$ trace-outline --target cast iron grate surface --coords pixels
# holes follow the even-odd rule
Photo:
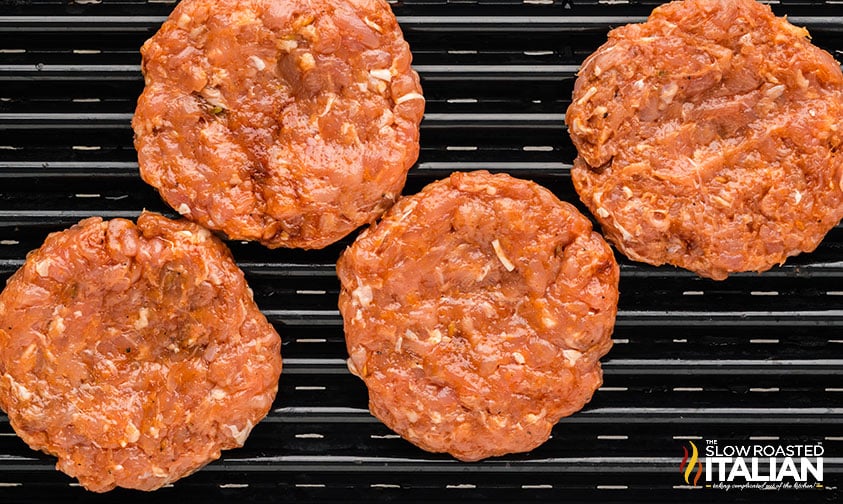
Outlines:
[[[253,244],[229,243],[263,310],[282,336],[285,365],[274,409],[255,429],[244,448],[231,451],[196,474],[152,495],[119,490],[105,496],[87,493],[54,468],[53,458],[28,449],[0,414],[0,502],[92,501],[164,499],[348,501],[531,501],[710,502],[736,499],[796,502],[837,500],[843,461],[843,229],[837,227],[813,254],[800,256],[765,274],[739,274],[722,283],[703,280],[685,271],[634,264],[621,258],[621,299],[613,350],[605,360],[605,383],[585,410],[558,423],[551,440],[533,452],[469,464],[417,450],[368,415],[364,384],[347,372],[333,263],[350,239],[321,251],[269,250]],[[1,1],[0,6],[0,281],[4,281],[48,234],[92,215],[134,217],[144,208],[173,214],[138,176],[129,118],[143,85],[138,49],[174,7],[168,0]],[[405,194],[453,171],[485,168],[535,180],[552,189],[561,199],[579,204],[568,174],[575,153],[562,123],[579,62],[604,41],[608,28],[644,19],[657,0],[405,1],[392,4],[412,48],[427,100],[420,160],[410,174]],[[820,443],[825,447],[824,488],[799,491],[725,493],[686,485],[679,471],[683,445],[713,439],[725,442]],[[810,29],[815,43],[843,58],[843,5],[833,1],[781,0],[773,10]]]

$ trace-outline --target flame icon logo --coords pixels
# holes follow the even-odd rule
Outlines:
[[[684,456],[680,465],[680,473],[684,473],[684,480],[687,484],[691,484],[690,478],[696,466],[697,471],[692,484],[696,486],[702,474],[702,465],[699,459],[699,453],[695,444],[691,441],[688,441],[692,449],[689,461],[689,453],[687,447],[683,446]]]

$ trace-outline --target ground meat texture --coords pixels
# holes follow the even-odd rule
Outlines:
[[[349,355],[348,367],[368,385],[370,412],[409,441],[429,451],[446,452],[465,461],[534,449],[547,439],[556,421],[581,409],[603,381],[599,360],[610,348],[618,295],[618,267],[608,245],[573,206],[559,201],[550,191],[532,182],[480,171],[452,174],[450,178],[432,183],[417,195],[402,198],[377,225],[368,229],[341,256],[337,268],[342,287],[339,300]]]
[[[387,3],[382,0],[311,1],[307,0],[183,0],[162,27],[141,49],[146,87],[140,97],[133,121],[141,175],[178,212],[210,229],[221,231],[233,239],[257,240],[269,247],[322,248],[380,216],[402,190],[408,171],[418,157],[419,124],[425,107],[418,76],[411,68],[411,52]]]
[[[220,450],[242,446],[252,427],[265,416],[273,402],[281,369],[280,338],[256,307],[252,294],[225,245],[201,227],[186,221],[173,221],[156,214],[143,213],[135,226],[130,220],[90,218],[65,231],[51,234],[41,248],[29,254],[23,267],[12,276],[0,297],[0,404],[18,435],[30,446],[58,457],[57,468],[78,480],[87,489],[100,492],[119,486],[150,491],[191,473],[220,456]]]
[[[599,221],[607,238],[631,259],[658,265],[669,263],[718,280],[736,271],[764,271],[798,253],[812,251],[843,216],[843,158],[839,152],[843,111],[843,74],[833,57],[810,43],[807,31],[773,15],[770,8],[750,0],[685,0],[656,8],[646,23],[623,26],[610,32],[608,42],[586,59],[579,74],[565,122],[579,153],[571,174],[580,197]]]

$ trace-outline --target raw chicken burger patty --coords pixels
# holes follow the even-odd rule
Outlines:
[[[565,122],[579,153],[571,174],[580,197],[599,221],[607,238],[631,259],[658,265],[669,263],[717,280],[733,272],[766,270],[796,254],[812,251],[843,216],[843,164],[840,120],[843,115],[843,74],[832,56],[809,43],[808,32],[774,16],[769,7],[750,0],[685,0],[656,8],[646,23],[623,26],[610,32],[608,41],[586,60],[581,67]]]
[[[133,121],[141,175],[145,181],[157,188],[165,201],[183,215],[233,239],[257,240],[269,247],[322,248],[381,215],[401,192],[408,171],[418,157],[419,124],[425,108],[418,77],[411,67],[411,52],[387,3],[382,0],[311,1],[307,0],[183,0],[161,28],[141,49],[146,87],[140,97]]]
[[[198,225],[184,221],[172,221],[154,213],[143,213],[135,225],[129,220],[89,218],[69,229],[49,235],[42,247],[29,254],[23,267],[12,276],[0,297],[0,404],[18,435],[30,446],[58,457],[57,467],[92,491],[106,491],[118,486],[150,491],[191,473],[220,456],[220,450],[242,446],[252,427],[265,416],[273,402],[281,369],[280,338],[257,308],[242,274],[224,244]]]
[[[555,422],[581,409],[603,381],[599,360],[610,348],[618,296],[618,267],[608,245],[573,206],[559,201],[550,191],[532,182],[481,171],[455,174],[433,183],[416,195],[402,198],[377,225],[368,229],[341,256],[337,268],[342,287],[338,304],[343,316],[351,372],[363,379],[368,387],[370,412],[406,439],[426,450],[449,453],[464,461],[530,450],[547,440]]]

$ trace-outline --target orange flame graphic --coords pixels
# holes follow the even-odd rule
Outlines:
[[[684,456],[680,464],[680,473],[684,473],[684,480],[687,484],[691,484],[690,477],[696,466],[697,472],[693,480],[693,485],[696,486],[702,474],[702,465],[699,459],[699,453],[695,444],[691,441],[688,441],[692,449],[689,461],[689,454],[687,448],[683,446]]]

